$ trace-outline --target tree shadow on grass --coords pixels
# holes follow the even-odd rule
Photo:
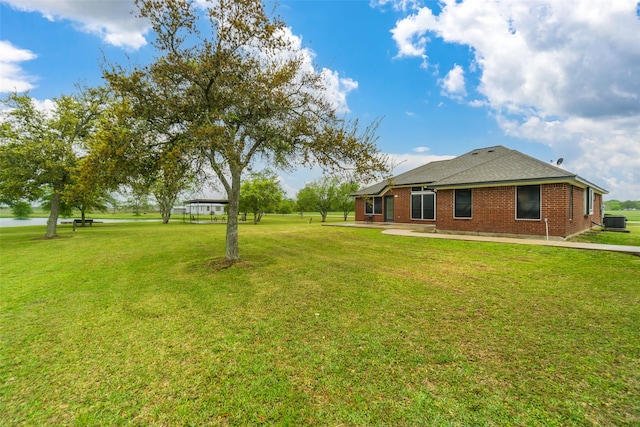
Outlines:
[[[73,237],[74,236],[64,235],[55,235],[57,236],[50,237],[44,236],[38,237],[31,239],[34,240],[38,241],[40,240],[47,241],[60,239],[64,239]]]
[[[191,271],[203,271],[214,272],[221,271],[233,268],[240,269],[246,269],[250,268],[255,265],[249,261],[243,259],[236,261],[230,261],[224,258],[213,258],[192,263],[189,267]]]

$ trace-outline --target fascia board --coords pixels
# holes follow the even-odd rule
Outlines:
[[[491,181],[475,183],[467,183],[444,185],[433,184],[428,186],[437,190],[443,190],[465,188],[503,187],[507,186],[530,185],[565,183],[569,183],[584,188],[588,186],[599,192],[607,193],[605,190],[590,183],[578,180],[577,177],[566,177],[562,178],[544,178],[528,180],[496,181]]]

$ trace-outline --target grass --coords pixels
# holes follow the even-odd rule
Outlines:
[[[608,211],[605,213],[612,215],[621,215],[627,218],[626,228],[630,233],[605,231],[601,231],[598,227],[577,236],[571,239],[572,241],[619,245],[640,246],[640,211]]]
[[[328,227],[295,218],[267,216],[260,225],[240,224],[240,250],[244,261],[230,268],[220,261],[224,251],[224,226],[171,223],[102,224],[73,233],[70,227],[61,227],[61,239],[41,240],[42,227],[3,228],[0,232],[0,425],[440,425],[445,426],[492,425],[636,425],[640,424],[640,258],[623,254],[542,247],[385,236],[377,230]]]

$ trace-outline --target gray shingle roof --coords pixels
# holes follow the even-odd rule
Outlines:
[[[379,195],[389,186],[427,185],[433,188],[505,183],[509,182],[567,180],[576,180],[602,191],[606,191],[582,179],[575,174],[511,149],[501,146],[496,146],[473,150],[454,159],[429,163],[358,191],[354,195]]]
[[[543,162],[514,150],[508,150],[496,155],[484,162],[473,166],[457,173],[452,174],[436,183],[437,186],[442,186],[466,184],[491,183],[510,181],[545,180],[568,178],[573,178],[577,175],[559,168],[549,163]],[[473,156],[475,151],[460,157]]]

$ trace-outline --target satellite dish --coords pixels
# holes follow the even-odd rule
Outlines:
[[[563,160],[563,158],[559,158],[556,163],[558,167],[559,166],[563,163],[564,158]]]

